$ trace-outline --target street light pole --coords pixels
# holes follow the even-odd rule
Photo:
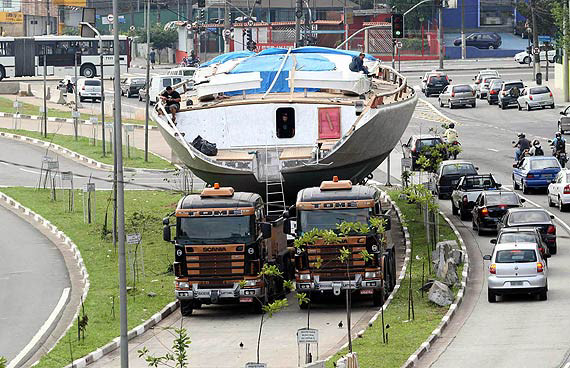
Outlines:
[[[148,132],[149,126],[149,105],[150,101],[149,97],[150,77],[150,6],[151,0],[147,0],[147,11],[146,15],[147,17],[146,21],[147,25],[146,34],[147,52],[146,65],[146,81],[145,114],[145,149],[144,156],[145,162],[148,162],[149,138]]]
[[[466,59],[466,52],[465,33],[465,27],[464,23],[465,19],[465,0],[461,0],[461,55],[462,59]]]
[[[44,110],[43,115],[44,119],[43,124],[43,129],[44,137],[48,138],[47,137],[47,119],[48,121],[47,112],[47,89],[46,84],[47,64],[47,60],[46,62],[47,56],[46,48],[44,45],[43,52],[43,108]]]
[[[443,22],[443,8],[441,3],[438,8],[438,32],[437,32],[439,47],[439,69],[443,69],[444,68],[443,59],[443,49],[444,51],[443,40],[442,30]]]
[[[75,102],[73,118],[74,124],[74,135],[76,142],[78,139],[78,123],[79,125],[78,116],[78,105],[79,107],[78,98],[78,89],[77,91],[78,84],[77,59],[79,54],[77,52],[75,53],[74,54],[74,75],[75,79],[74,88],[74,92]]]

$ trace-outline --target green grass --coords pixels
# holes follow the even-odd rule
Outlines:
[[[91,285],[84,305],[88,320],[84,341],[77,341],[77,324],[73,325],[66,335],[51,352],[42,357],[37,367],[47,367],[60,368],[70,363],[70,343],[75,360],[106,344],[119,335],[119,316],[117,255],[112,243],[110,233],[103,239],[103,224],[106,208],[111,191],[96,192],[96,223],[88,225],[83,222],[82,198],[80,190],[75,193],[75,212],[71,213],[65,211],[63,201],[51,202],[49,190],[38,190],[30,188],[3,188],[2,191],[43,216],[67,234],[79,247],[88,272]],[[162,240],[162,217],[173,211],[181,195],[173,192],[145,191],[126,191],[125,196],[125,216],[128,233],[142,232],[145,275],[139,270],[141,276],[136,285],[136,291],[129,292],[128,309],[129,329],[139,325],[170,302],[174,301],[173,281],[174,277],[168,270],[173,260],[173,247]],[[108,227],[112,229],[112,205],[108,213]],[[133,287],[132,274],[128,272],[128,285]],[[115,318],[111,311],[115,300]],[[149,292],[157,293],[153,298],[148,296]],[[143,221],[134,219],[143,217]]]
[[[92,144],[93,140],[89,138],[79,136],[77,142],[73,136],[49,133],[47,138],[43,137],[39,132],[24,130],[17,130],[0,128],[1,131],[17,134],[47,141],[54,143],[106,164],[113,165],[113,156],[111,152],[107,152],[105,156],[102,155],[102,145],[101,141],[97,140],[95,145]],[[127,147],[123,145],[123,163],[125,167],[155,169],[176,169],[173,165],[167,161],[151,153],[148,156],[148,162],[144,162],[144,150],[132,147],[130,149],[130,159],[127,153]],[[108,151],[111,146],[108,141]]]
[[[362,338],[353,340],[353,351],[358,353],[359,365],[363,367],[388,368],[394,368],[401,367],[412,353],[419,347],[438,325],[448,309],[447,307],[440,307],[428,301],[426,292],[422,295],[420,290],[422,275],[422,267],[425,267],[425,278],[434,278],[428,275],[429,252],[430,248],[426,240],[426,233],[421,214],[416,206],[398,198],[399,191],[389,191],[390,195],[396,202],[404,214],[410,234],[412,245],[411,265],[412,273],[412,290],[414,305],[415,319],[411,320],[408,317],[409,267],[399,289],[384,314],[385,323],[390,325],[388,331],[388,344],[384,344],[382,340],[382,324],[380,316],[371,328],[367,329]],[[440,240],[457,240],[456,236],[444,219],[440,218]],[[338,353],[327,362],[327,367],[332,368],[334,362],[347,353],[347,348]],[[422,260],[416,260],[416,256],[420,256]]]
[[[20,113],[24,115],[31,115],[40,116],[44,114],[40,112],[40,106],[33,104],[22,102],[21,101]],[[48,107],[48,117],[61,118],[72,118],[72,114],[71,109],[56,109]],[[0,97],[0,112],[10,113],[14,113],[13,103],[14,101],[8,98]],[[121,123],[127,123],[131,124],[144,125],[145,121],[129,118],[123,118]],[[80,113],[80,120],[89,120],[92,115],[83,113]],[[106,122],[110,122],[114,120],[111,115],[105,114],[106,118]],[[155,126],[157,124],[153,121],[149,121],[149,125]],[[100,121],[100,112],[97,116],[99,123]]]

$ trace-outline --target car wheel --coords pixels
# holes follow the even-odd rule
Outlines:
[[[489,45],[488,49],[491,50],[495,49],[496,48],[492,45]]]
[[[529,194],[529,188],[525,185],[524,180],[521,180],[521,189],[524,195],[525,194]]]
[[[184,300],[180,300],[180,309],[182,316],[188,316],[192,315],[193,311],[193,301]]]
[[[121,96],[124,96],[124,92],[125,91],[121,90]]]
[[[460,219],[464,221],[465,221],[469,219],[469,212],[466,211],[461,208],[459,209]]]
[[[518,184],[514,178],[513,176],[513,189],[516,190],[520,189],[519,185]]]
[[[131,95],[130,90],[128,90],[126,94],[127,98],[131,98],[132,94]]]
[[[529,104],[527,102],[526,106],[526,110],[528,111],[531,111],[531,108]]]
[[[488,288],[488,302],[491,303],[495,303],[496,301],[496,295],[492,290]]]
[[[425,97],[429,97],[432,96],[428,93],[424,93],[425,95]]]
[[[567,208],[567,205],[566,205],[562,202],[561,197],[558,197],[558,207],[561,213],[562,212],[566,212]]]
[[[450,109],[454,109],[454,105],[451,103],[452,102],[448,100],[448,105]]]
[[[440,100],[442,99],[438,99],[439,101],[439,106],[442,107],[444,106],[442,101]]]
[[[550,106],[552,110],[553,109],[555,108],[555,104],[553,104]]]
[[[481,227],[480,222],[477,225],[477,232],[479,236],[481,236],[485,233],[484,232]]]
[[[538,295],[540,301],[546,301],[547,299],[547,291],[546,286]]]
[[[522,108],[518,102],[517,101],[517,106],[519,111],[523,110],[522,109]]]
[[[476,107],[476,102],[474,102],[470,105],[474,108]]]
[[[554,204],[556,203],[552,202],[551,197],[549,192],[547,190],[547,198],[549,207],[553,207],[556,205]]]
[[[503,110],[507,109],[506,108],[506,106],[502,103],[498,106]]]
[[[525,56],[523,60],[524,65],[525,64],[529,64],[531,63],[531,59],[530,56]]]

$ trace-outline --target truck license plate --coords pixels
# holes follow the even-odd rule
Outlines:
[[[359,292],[362,294],[373,294],[373,290],[371,289],[364,289]]]
[[[253,298],[251,297],[243,297],[239,299],[240,303],[249,303],[253,302]]]

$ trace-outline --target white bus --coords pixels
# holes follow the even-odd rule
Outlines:
[[[83,38],[79,36],[60,36],[47,35],[31,37],[0,37],[0,79],[12,77],[43,76],[43,56],[46,54],[47,75],[60,76],[73,75],[75,63],[74,56],[77,52],[78,75],[90,78],[100,75],[100,61],[99,42],[97,38]],[[114,70],[113,41],[113,36],[102,36],[104,75],[112,75]],[[130,45],[130,39],[126,36],[120,36],[120,58],[121,72],[127,72],[131,60]]]

